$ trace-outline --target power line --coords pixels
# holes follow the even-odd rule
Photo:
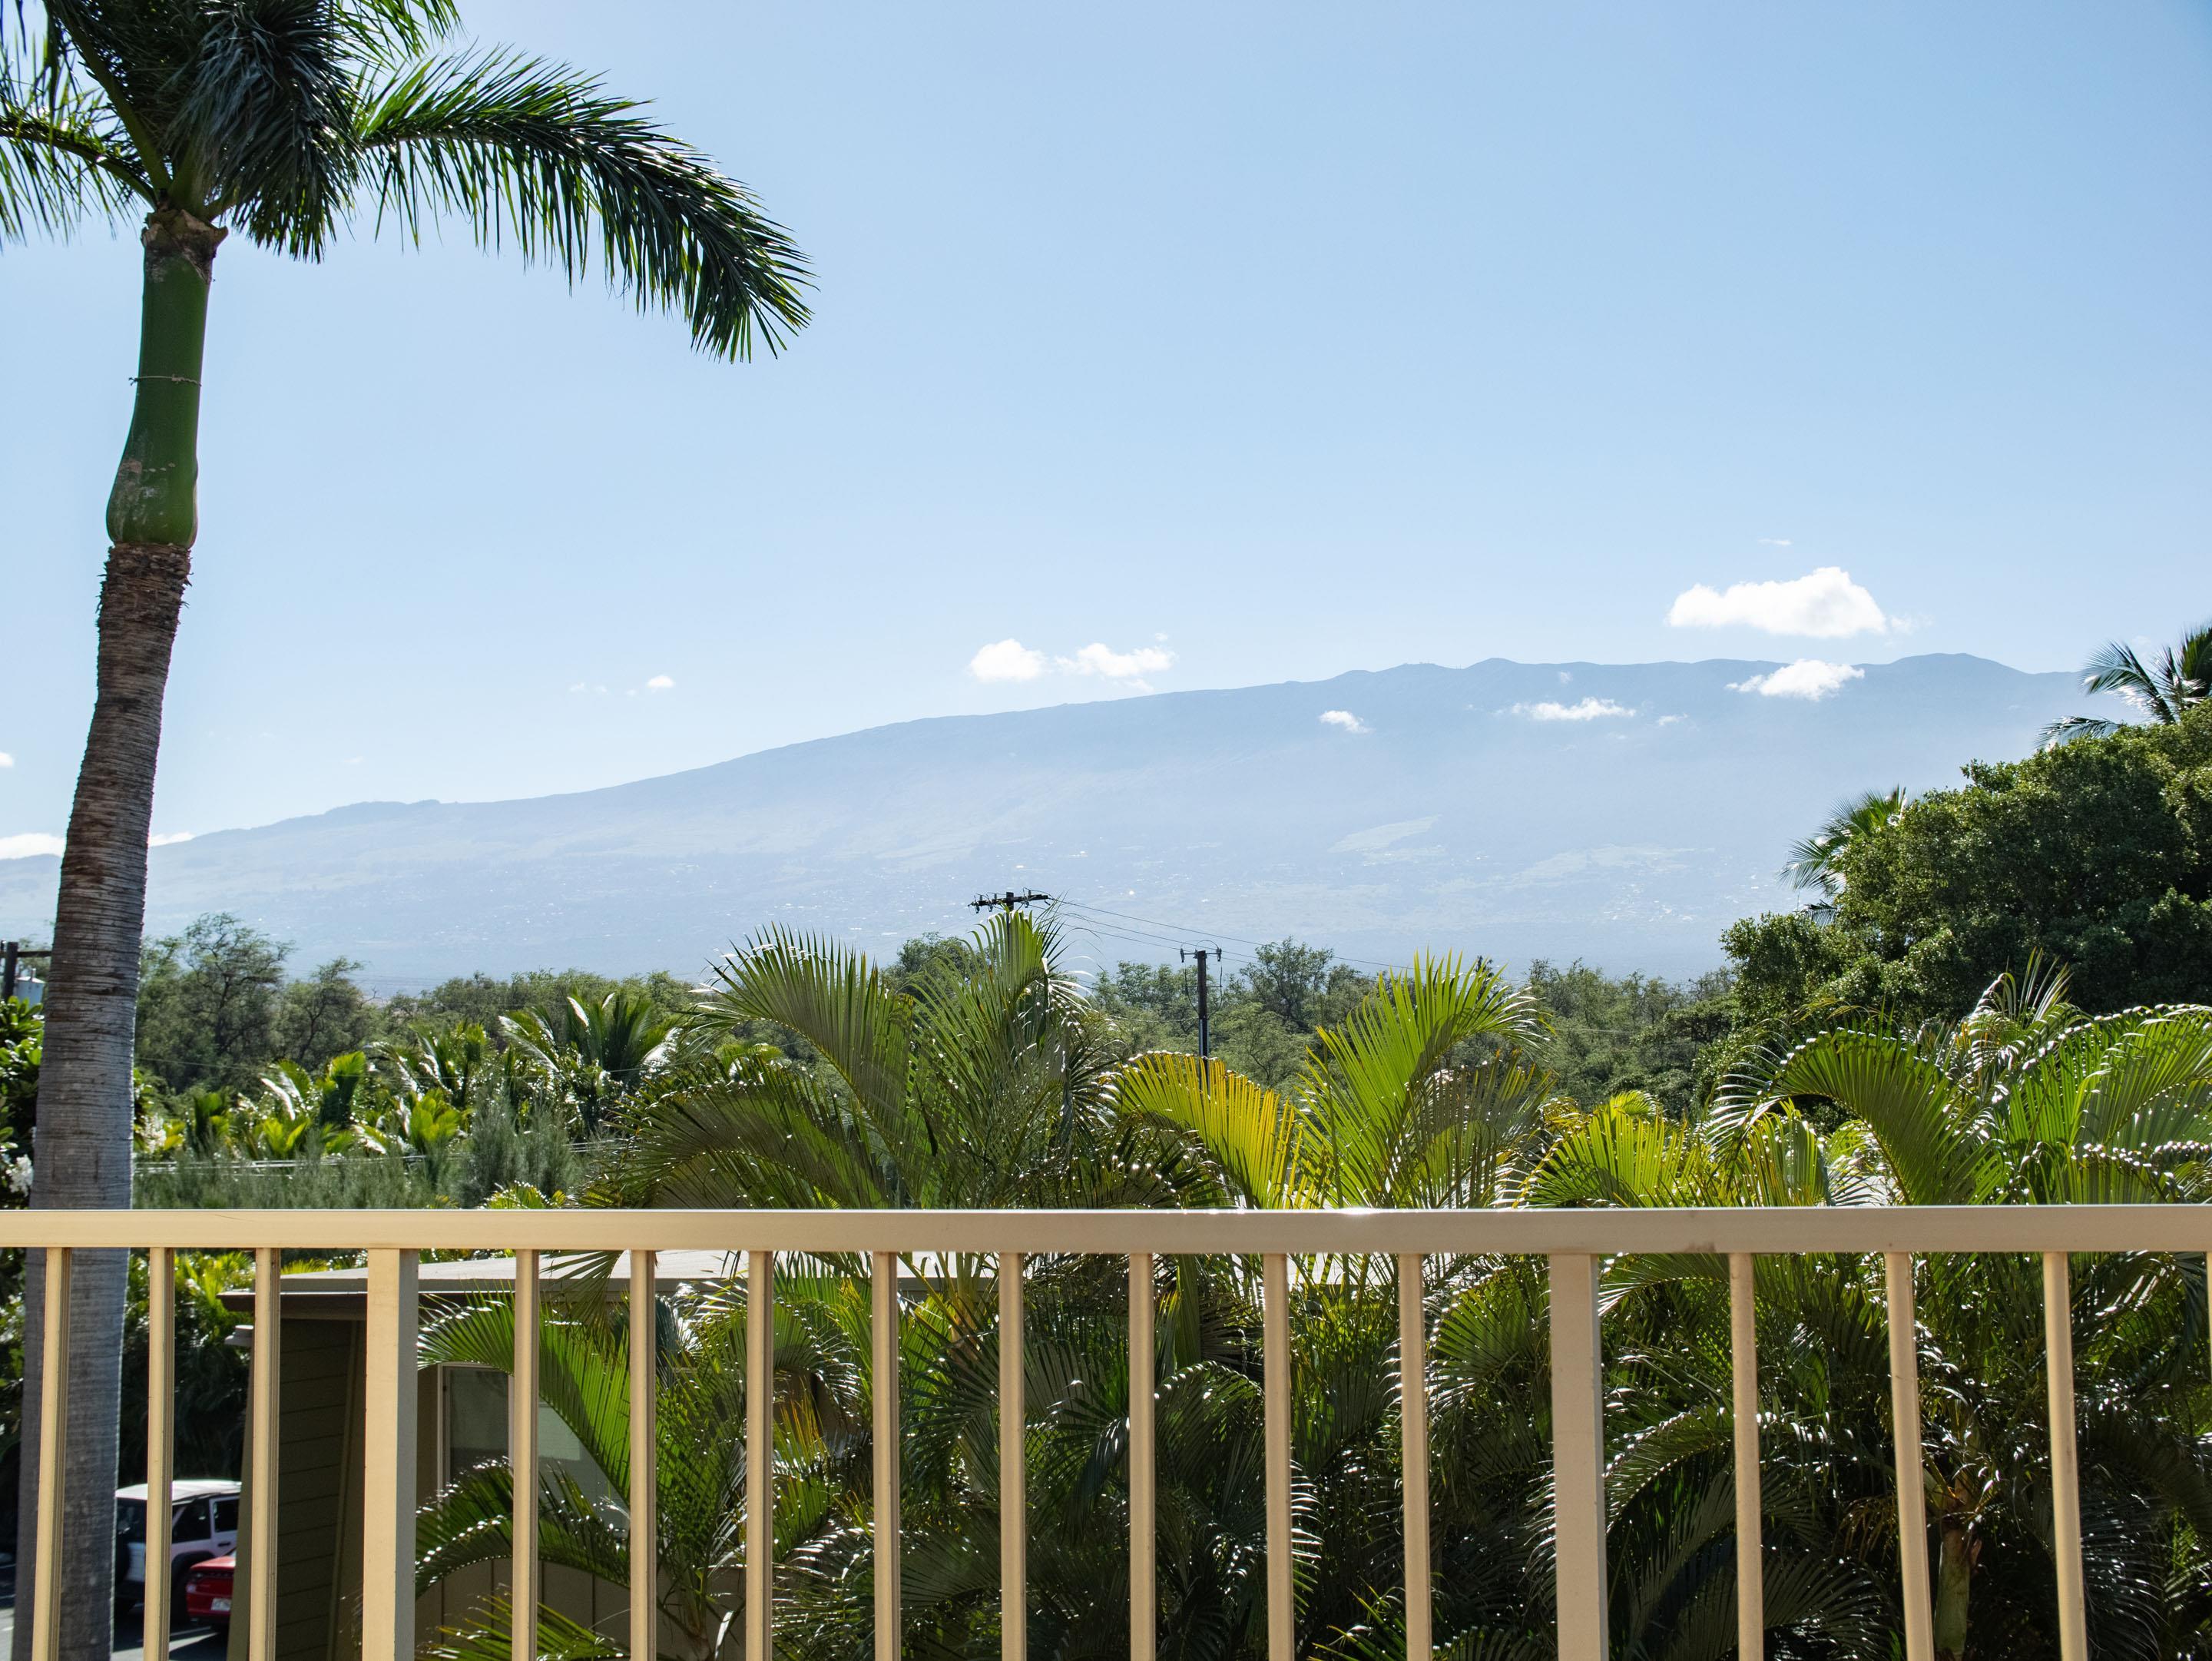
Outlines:
[[[1032,891],[1018,894],[1010,889],[1002,894],[979,896],[969,903],[971,909],[979,911],[994,908],[1000,909],[1009,916],[1017,907],[1052,901],[1054,897]]]
[[[1163,920],[1148,918],[1063,897],[1060,903],[1062,907],[1074,911],[1122,919],[1126,922],[1174,931],[1178,936],[1184,932],[1182,925]],[[1384,972],[1395,970],[1402,965],[1352,957],[1332,952],[1332,955],[1339,961]],[[1255,950],[1273,944],[1208,930],[1219,938]]]

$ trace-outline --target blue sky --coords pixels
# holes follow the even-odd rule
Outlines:
[[[2109,636],[2170,637],[2212,606],[2212,11],[2197,3],[1282,5],[593,5],[469,3],[473,32],[600,69],[756,188],[819,268],[818,320],[781,360],[732,368],[690,354],[682,326],[449,238],[419,252],[362,236],[314,268],[227,246],[210,323],[198,569],[176,657],[155,828],[195,833],[372,798],[485,798],[592,787],[880,721],[1091,697],[1323,676],[1399,662],[1734,656],[1841,662],[1954,649],[2056,669]],[[0,254],[9,328],[0,577],[0,848],[61,830],[88,705],[102,503],[127,413],[137,309],[135,239],[103,230]]]

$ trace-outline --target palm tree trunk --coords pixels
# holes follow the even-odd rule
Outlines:
[[[1935,1588],[1933,1595],[1932,1637],[1939,1661],[1961,1661],[1966,1649],[1971,1580],[1979,1544],[1970,1537],[1967,1524],[1954,1518],[1947,1518],[1941,1526]]]
[[[36,1208],[126,1208],[131,1205],[135,1022],[150,817],[166,680],[196,535],[197,423],[206,303],[219,231],[175,208],[161,208],[146,221],[140,370],[134,415],[106,513],[111,547],[100,601],[96,700],[62,859],[46,1020],[30,1204]],[[58,1595],[64,1661],[106,1661],[112,1635],[120,1375],[127,1265],[122,1253],[82,1253],[72,1281],[61,1584],[52,1589],[31,1583],[35,1533],[45,1263],[35,1262],[27,1287],[15,1656],[27,1661],[33,1599]]]

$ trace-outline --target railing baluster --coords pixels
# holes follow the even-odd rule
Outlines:
[[[264,1246],[255,1250],[249,1427],[251,1469],[247,1602],[248,1617],[247,1661],[275,1661],[279,1381],[281,1355],[280,1251]],[[373,1435],[376,1412],[371,1402],[367,1421]],[[364,1609],[364,1658],[368,1661],[373,1654],[368,1648]],[[364,1575],[368,1573],[365,1536]]]
[[[509,1462],[513,1502],[511,1586],[511,1661],[537,1661],[541,1576],[539,1559],[538,1429],[541,1354],[540,1258],[536,1250],[519,1250],[514,1253],[514,1348],[509,1393]]]
[[[657,1313],[654,1288],[656,1253],[631,1250],[629,1304],[629,1656],[643,1661],[658,1654],[657,1423]]]
[[[1922,1444],[1912,1257],[1909,1252],[1884,1253],[1896,1467],[1906,1661],[1933,1661],[1934,1652],[1925,1510],[1924,1455]]]
[[[2085,1661],[2087,1655],[2070,1319],[2070,1269],[2068,1253],[2046,1251],[2042,1258],[2053,1490],[2053,1535],[2057,1561],[2061,1661]]]
[[[745,1524],[746,1661],[770,1661],[773,1643],[774,1385],[774,1253],[754,1249],[747,1253],[746,1431],[747,1491]]]
[[[874,1552],[875,1661],[902,1661],[901,1515],[899,1257],[896,1252],[878,1252],[872,1255],[872,1370],[874,1494],[873,1536]]]
[[[63,1547],[65,1430],[68,1411],[70,1315],[73,1274],[73,1253],[66,1247],[44,1249],[44,1303],[42,1325],[41,1396],[31,1652],[33,1661],[60,1661],[60,1601],[58,1589]]]
[[[1430,1496],[1430,1456],[1427,1392],[1424,1260],[1419,1253],[1399,1255],[1397,1260],[1407,1646],[1407,1661],[1428,1661],[1433,1652]]]
[[[145,1661],[168,1661],[173,1582],[170,1568],[172,1546],[175,1354],[174,1256],[170,1250],[155,1246],[148,1250],[149,1334],[148,1371],[147,1500],[144,1556],[143,1641]]]
[[[1602,1366],[1597,1294],[1599,1260],[1592,1255],[1561,1254],[1549,1257],[1558,1648],[1561,1661],[1607,1661],[1609,1593],[1607,1572]]]
[[[1127,1269],[1129,1430],[1128,1433],[1130,1661],[1155,1661],[1158,1629],[1156,1565],[1156,1457],[1155,1417],[1157,1380],[1154,1256],[1149,1253],[1131,1254]]]
[[[1025,1466],[1026,1414],[1024,1382],[1022,1253],[1000,1253],[997,1264],[1000,1311],[1000,1481],[1002,1661],[1024,1661],[1026,1652],[1026,1576],[1027,1536]]]
[[[1285,1254],[1263,1255],[1263,1383],[1268,1661],[1293,1661],[1295,1641],[1295,1595],[1292,1554],[1291,1453],[1290,1351],[1288,1334],[1288,1259]]]
[[[373,1250],[368,1253],[362,1630],[362,1661],[412,1661],[414,1650],[417,1385],[418,1256],[413,1250]],[[256,1661],[267,1661],[273,1652],[274,1601],[254,1605]],[[257,1283],[257,1388],[262,1317]],[[256,1539],[263,1533],[263,1512],[256,1505]],[[264,1629],[273,1647],[266,1654],[259,1648]],[[270,1298],[272,1317],[277,1299]]]
[[[1739,1252],[1729,1259],[1731,1327],[1731,1357],[1736,1544],[1738,1652],[1741,1658],[1758,1658],[1764,1654],[1763,1512],[1759,1459],[1759,1396],[1756,1347],[1754,1258]]]

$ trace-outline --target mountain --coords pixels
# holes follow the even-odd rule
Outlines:
[[[927,930],[963,930],[976,892],[1033,887],[1087,906],[1072,948],[1103,962],[1170,954],[1176,939],[1227,947],[1293,934],[1357,958],[1399,962],[1418,947],[1484,953],[1516,964],[1540,955],[1678,975],[1716,964],[1719,932],[1735,917],[1794,903],[1775,876],[1789,847],[1844,796],[1873,787],[1952,784],[1966,761],[2021,757],[2049,720],[2083,708],[2075,676],[2027,673],[1967,655],[1927,655],[1866,667],[1819,699],[1777,694],[1811,672],[1765,662],[1423,666],[1231,691],[1162,694],[1006,714],[927,719],[752,754],[710,767],[582,794],[488,803],[371,803],[153,849],[149,929],[167,933],[204,910],[232,910],[297,946],[300,964],[349,954],[386,989],[473,970],[579,964],[613,972],[698,966],[770,921],[880,947]],[[0,861],[0,932],[43,934],[52,912],[56,859]]]

